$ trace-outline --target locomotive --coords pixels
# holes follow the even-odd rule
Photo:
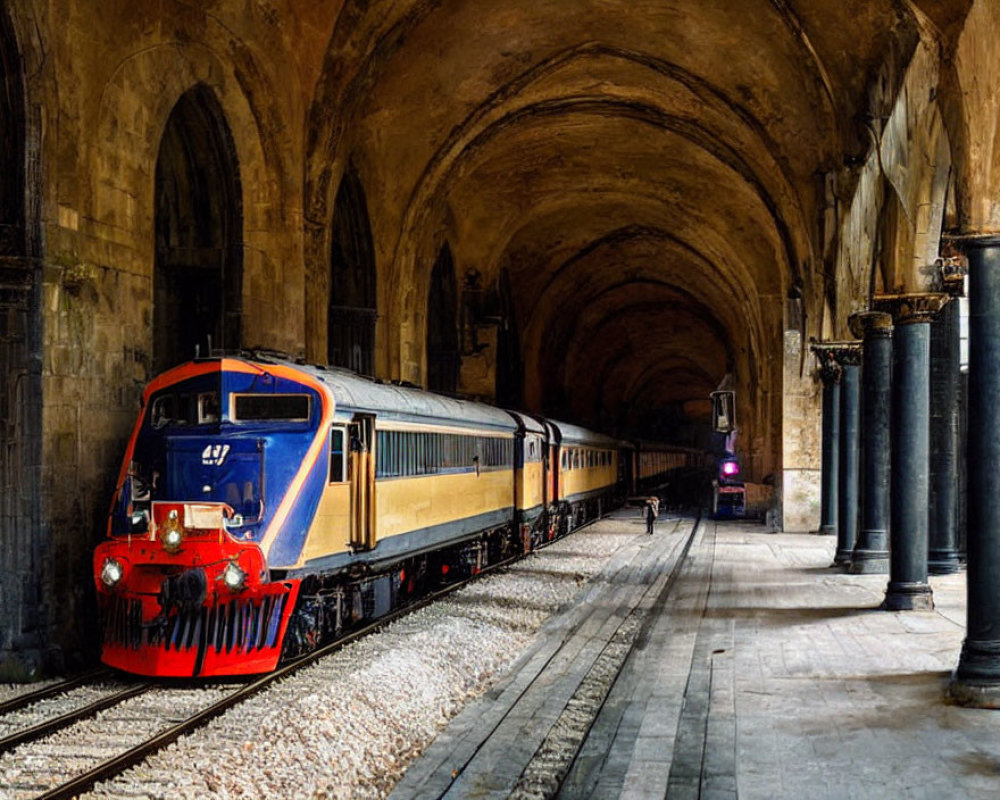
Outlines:
[[[108,520],[107,537],[95,550],[93,565],[102,622],[102,659],[107,665],[136,674],[170,677],[203,677],[266,672],[354,624],[384,615],[422,592],[537,546],[598,516],[624,498],[632,472],[616,440],[579,427],[361,377],[346,370],[303,365],[280,357],[258,355],[195,360],[155,378],[143,392],[141,411],[128,442]]]

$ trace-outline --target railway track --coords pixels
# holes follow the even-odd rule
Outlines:
[[[38,702],[63,693],[89,682],[97,681],[105,677],[110,677],[110,671],[102,668],[86,672],[74,677],[48,685],[36,690],[20,694],[0,704],[0,717]]]
[[[684,566],[703,520],[700,512],[666,569],[655,573],[658,577],[652,580],[613,634],[547,736],[525,768],[512,795],[513,799],[535,797],[541,786],[549,790],[544,796],[553,797],[558,795],[575,766],[585,773],[592,765],[577,762],[582,747],[588,739],[613,686],[643,631],[653,609],[666,603]],[[676,532],[680,523],[679,519],[672,532]]]
[[[73,702],[75,694],[71,693],[61,698],[58,704],[71,706],[69,710],[49,716],[38,722],[5,735],[0,735],[0,753],[8,752],[23,744],[38,740],[52,733],[69,727],[81,721],[92,718],[99,713],[140,695],[154,688],[152,684],[144,684],[130,685],[118,691],[114,691],[93,701],[77,706]]]
[[[457,581],[342,637],[254,681],[242,685],[134,683],[111,690],[97,698],[74,704],[71,696],[96,690],[86,682],[111,675],[103,670],[20,696],[0,706],[0,726],[15,712],[34,709],[49,699],[63,695],[61,706],[73,706],[68,710],[55,710],[40,721],[3,734],[0,727],[0,753],[22,748],[17,754],[18,768],[5,772],[3,788],[11,792],[10,798],[73,798],[91,789],[96,783],[109,780],[291,674],[417,610],[431,604],[483,576],[508,566],[524,556],[516,556],[491,565],[473,576]],[[538,546],[534,553],[565,537]],[[574,533],[592,524],[587,523],[574,529]]]

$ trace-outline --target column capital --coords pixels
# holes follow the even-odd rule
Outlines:
[[[852,313],[848,318],[848,323],[852,334],[861,339],[872,337],[890,338],[893,330],[893,319],[891,314],[875,310],[869,310]]]
[[[950,295],[940,292],[924,292],[920,293],[878,294],[873,298],[873,307],[891,315],[895,325],[902,325],[931,322],[934,318],[951,299]]]
[[[861,364],[862,350],[862,342],[853,340],[846,340],[842,341],[834,341],[812,342],[810,348],[822,365],[823,361],[834,360],[839,367],[850,366],[857,366]]]
[[[841,367],[836,358],[830,342],[818,342],[814,341],[810,343],[810,349],[816,357],[820,372],[820,377],[824,385],[832,383],[839,383],[842,371]]]
[[[971,249],[990,247],[1000,247],[1000,233],[971,233],[958,233],[942,234],[941,239],[941,250],[943,255],[945,248],[949,247],[962,254],[966,253]]]

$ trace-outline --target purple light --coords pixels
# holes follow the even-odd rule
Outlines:
[[[735,475],[739,473],[739,468],[738,464],[734,461],[725,461],[722,466],[722,471],[723,475],[727,476],[731,476]]]

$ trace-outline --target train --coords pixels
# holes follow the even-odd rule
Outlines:
[[[578,426],[363,377],[344,369],[308,365],[274,355],[245,354],[194,360],[157,376],[143,391],[141,409],[126,448],[108,518],[106,537],[94,550],[93,565],[101,623],[103,663],[138,676],[202,677],[266,673],[355,625],[379,617],[427,591],[539,546],[619,506],[637,486],[637,447]]]
[[[711,452],[648,440],[636,440],[627,452],[633,459],[632,473],[635,477],[635,492],[656,492],[668,506],[699,506],[705,504],[704,496],[706,487],[710,484],[715,460]]]

